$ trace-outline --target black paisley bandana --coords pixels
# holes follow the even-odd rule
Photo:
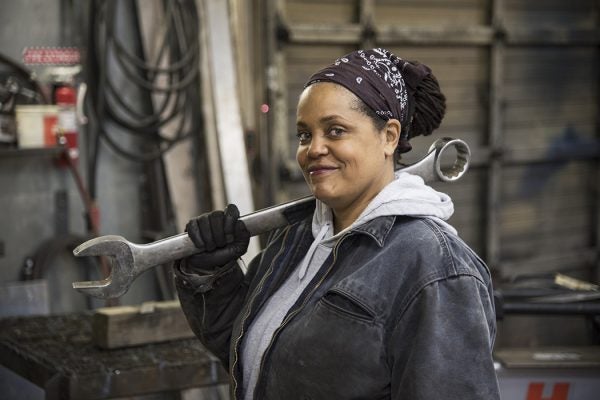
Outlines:
[[[359,50],[346,55],[338,59],[334,63],[312,75],[304,86],[305,88],[315,83],[326,81],[340,84],[352,92],[384,120],[395,119],[400,121],[402,129],[398,151],[402,153],[409,151],[412,147],[408,143],[410,124],[414,110],[413,96],[419,83],[424,78],[431,73],[430,68],[423,64],[415,65],[399,58],[387,50],[379,48],[368,50]]]

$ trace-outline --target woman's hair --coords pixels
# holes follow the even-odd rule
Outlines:
[[[439,127],[446,111],[446,99],[440,88],[437,78],[433,74],[429,74],[419,83],[413,96],[414,106],[414,110],[411,122],[409,127],[409,138],[417,136],[425,136],[430,135],[433,131]],[[411,61],[412,65],[419,65],[419,62]]]
[[[412,116],[408,126],[402,126],[402,132],[408,132],[408,139],[418,136],[425,136],[429,135],[440,126],[446,110],[446,99],[440,88],[437,78],[433,74],[429,74],[421,80],[412,96]],[[365,104],[362,100],[357,97],[357,109],[361,112],[370,117],[377,129],[382,130],[387,121],[375,113],[375,111]],[[414,65],[420,65],[415,61],[409,62]]]

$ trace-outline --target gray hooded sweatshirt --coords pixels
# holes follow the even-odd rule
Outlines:
[[[370,203],[351,226],[335,234],[331,209],[321,201],[317,200],[312,223],[312,232],[315,239],[303,260],[284,283],[265,304],[249,328],[242,344],[241,361],[243,368],[244,400],[253,399],[253,393],[257,380],[263,355],[277,329],[290,309],[329,256],[340,237],[350,231],[377,217],[390,215],[424,217],[429,218],[455,232],[455,230],[445,222],[453,213],[454,209],[452,201],[448,195],[437,191],[426,185],[421,177],[399,171],[395,175],[395,180],[389,183]]]

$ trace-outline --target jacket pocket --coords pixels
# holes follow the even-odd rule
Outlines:
[[[355,296],[343,290],[332,288],[325,294],[321,300],[322,304],[343,317],[348,317],[363,321],[372,322],[375,318],[375,314],[368,305],[367,305]]]

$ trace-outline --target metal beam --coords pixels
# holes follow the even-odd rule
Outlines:
[[[360,0],[360,24],[362,28],[361,37],[361,48],[367,49],[375,47],[375,39],[376,35],[375,31],[374,10],[374,0]]]
[[[595,186],[596,208],[595,216],[596,220],[595,229],[595,241],[596,249],[595,270],[593,276],[597,281],[600,281],[600,159],[597,159],[594,164],[596,168],[596,179]],[[596,70],[598,70],[600,62],[600,43],[597,42],[595,64],[596,62]],[[596,27],[600,28],[600,5],[596,2],[595,12],[596,10]],[[596,121],[596,140],[600,143],[600,120],[597,116]],[[595,85],[596,93],[600,93],[600,80],[596,74],[596,83]]]
[[[489,115],[488,134],[488,139],[490,154],[490,163],[488,171],[488,182],[486,204],[486,240],[485,259],[491,269],[498,269],[500,261],[500,216],[501,198],[502,164],[500,156],[503,146],[503,132],[502,128],[504,95],[504,59],[505,45],[502,40],[494,40],[491,45],[489,66],[490,70],[489,102],[488,111]],[[503,0],[494,0],[492,4],[492,24],[495,30],[503,30]]]
[[[506,31],[506,43],[513,45],[563,45],[568,46],[583,45],[587,45],[591,46],[600,44],[600,30],[576,30],[557,27],[551,28],[536,29],[526,28],[512,28]]]
[[[538,148],[534,149],[517,147],[505,149],[502,155],[502,160],[506,165],[522,164],[545,163],[563,162],[587,160],[592,161],[595,159],[600,159],[600,142],[592,144],[571,145],[557,146],[553,147],[550,153],[547,148]]]
[[[295,44],[358,44],[364,42],[366,36],[373,42],[382,45],[493,45],[495,40],[502,39],[508,45],[600,45],[600,30],[595,29],[583,30],[566,29],[560,27],[544,29],[494,27],[481,25],[463,26],[420,27],[389,25],[369,26],[367,16],[360,18],[366,22],[358,24],[301,24],[285,25],[281,27],[286,33],[285,40]]]
[[[600,142],[596,144],[584,145],[573,145],[557,147],[550,154],[547,148],[535,148],[505,147],[501,150],[492,151],[491,147],[471,147],[472,154],[470,164],[471,167],[490,167],[492,157],[501,161],[503,166],[525,165],[545,163],[567,162],[576,161],[591,161],[596,160],[600,161]]]
[[[396,45],[403,44],[436,45],[488,45],[493,42],[494,30],[488,26],[453,26],[431,27],[383,26],[382,26],[377,28],[376,35],[377,42],[381,44],[392,44]]]
[[[219,146],[219,151],[225,186],[226,201],[237,205],[242,215],[255,210],[246,153],[245,141],[241,118],[236,76],[229,15],[228,3],[220,0],[207,0],[204,5],[205,19],[202,23],[206,24],[210,69],[213,85],[214,106]],[[258,238],[252,238],[247,252],[243,259],[247,262],[260,252]]]
[[[204,152],[207,158],[206,163],[208,167],[209,185],[211,189],[210,197],[212,208],[223,208],[226,204],[225,191],[222,170],[220,164],[219,149],[216,118],[213,95],[213,90],[212,74],[209,61],[210,55],[208,47],[208,35],[205,23],[199,23],[200,60],[200,85],[202,104],[203,133],[205,138],[206,151]],[[196,0],[197,9],[200,21],[205,21],[207,18],[204,4],[205,0]]]
[[[298,24],[284,27],[288,33],[287,37],[290,43],[299,44],[357,44],[361,42],[363,27],[359,24],[330,25]]]

